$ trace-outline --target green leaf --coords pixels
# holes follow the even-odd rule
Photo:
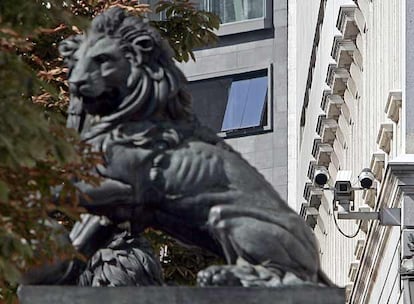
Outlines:
[[[8,185],[4,182],[0,180],[0,201],[4,202],[8,202],[9,198],[9,190],[10,192]]]

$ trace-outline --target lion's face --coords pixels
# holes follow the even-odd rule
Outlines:
[[[74,65],[70,74],[69,80],[70,90],[71,94],[80,98],[83,104],[84,110],[89,114],[102,116],[110,114],[116,110],[119,105],[128,93],[127,84],[128,76],[130,73],[130,63],[120,48],[120,39],[113,38],[108,36],[103,36],[97,40],[92,37],[83,41],[73,56]]]

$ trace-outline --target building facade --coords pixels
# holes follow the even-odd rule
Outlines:
[[[347,303],[410,303],[409,276],[404,275],[414,269],[412,258],[414,249],[414,118],[414,1],[401,0],[195,0],[201,8],[216,12],[220,16],[223,23],[218,33],[220,40],[216,46],[195,51],[196,61],[180,65],[189,80],[189,87],[194,97],[194,108],[201,121],[214,129],[266,177],[292,208],[302,215],[312,228],[319,242],[322,268],[335,283],[346,288]],[[354,196],[350,201],[353,212],[371,212],[362,219],[338,219],[338,193],[333,190],[345,172],[349,175],[348,180]],[[357,178],[364,167],[371,170],[376,180],[370,189],[362,189]],[[314,183],[316,172],[328,172],[328,181],[323,187]],[[386,210],[393,210],[392,216],[382,216]]]
[[[220,16],[222,24],[218,33],[219,41],[216,46],[195,51],[196,62],[190,62],[180,65],[189,80],[189,88],[193,96],[193,107],[201,122],[216,130],[233,147],[243,155],[252,165],[256,167],[277,190],[283,198],[287,199],[288,169],[287,96],[287,0],[198,0],[200,7],[213,11]]]
[[[295,26],[293,46],[296,50],[295,55],[288,55],[295,62],[288,73],[292,74],[294,93],[290,93],[289,106],[296,106],[296,123],[297,145],[292,148],[297,159],[296,175],[297,179],[296,192],[297,208],[314,230],[320,244],[320,252],[323,268],[334,282],[346,288],[348,303],[411,303],[408,277],[404,275],[412,270],[413,238],[412,234],[414,205],[412,200],[413,154],[413,98],[411,92],[413,88],[412,46],[413,34],[413,1],[387,0],[315,0],[305,3],[296,0],[295,12],[290,19]],[[348,172],[355,197],[350,201],[354,205],[353,218],[360,216],[365,220],[338,220],[338,202],[333,189],[344,172]],[[370,168],[376,180],[370,189],[359,189],[358,175],[365,168]],[[321,170],[329,171],[329,181],[323,188],[315,184],[315,174]],[[382,213],[389,210],[394,210],[395,221],[392,227]],[[360,212],[371,212],[369,216],[380,218],[367,220]]]

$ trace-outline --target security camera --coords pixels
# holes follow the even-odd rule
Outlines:
[[[315,171],[313,180],[314,184],[320,187],[322,187],[328,182],[329,178],[329,174],[327,169],[323,167],[320,167],[315,170]]]
[[[354,201],[354,190],[351,183],[352,171],[339,170],[337,176],[336,181],[334,187],[334,200],[338,202],[338,206],[340,206],[343,211],[349,212],[350,208],[351,208],[350,204]]]
[[[368,168],[364,168],[358,177],[360,184],[362,188],[367,189],[371,188],[375,179],[374,175],[370,169]]]

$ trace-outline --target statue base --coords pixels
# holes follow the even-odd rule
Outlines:
[[[341,304],[345,303],[345,293],[343,288],[333,288],[309,286],[288,286],[277,288],[253,288],[231,287],[210,287],[206,288],[188,287],[101,287],[48,286],[21,286],[18,292],[20,304],[110,304],[114,303],[121,304],[166,304],[209,304],[213,303],[226,304],[233,304],[237,303],[250,304],[264,304],[269,303],[276,304],[302,304],[306,303],[321,304]]]

